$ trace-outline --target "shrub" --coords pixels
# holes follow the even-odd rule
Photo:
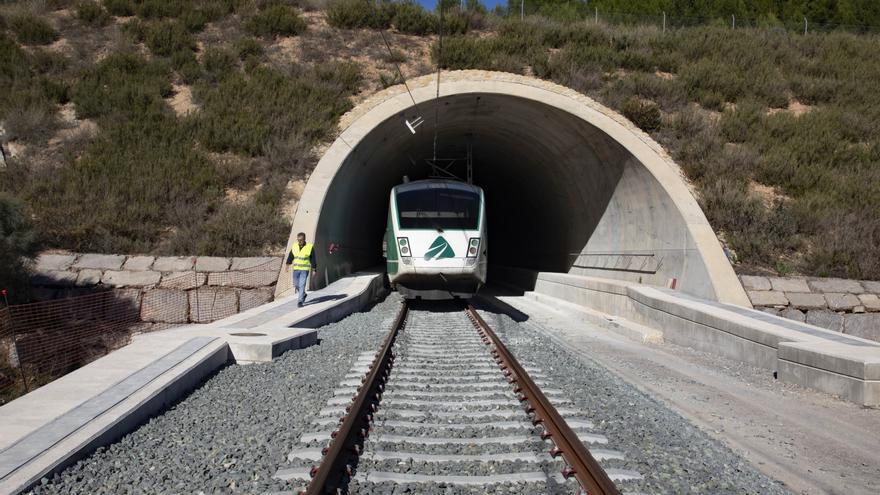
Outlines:
[[[376,29],[388,29],[392,24],[397,8],[394,4],[383,2],[378,5],[362,0],[334,0],[328,3],[326,13],[328,24],[336,28],[347,29],[369,28]]]
[[[115,53],[107,57],[95,67],[84,72],[72,90],[72,99],[75,103],[78,116],[82,118],[108,117],[114,114],[134,115],[165,106],[163,98],[172,95],[169,70],[164,64],[154,61],[149,61],[138,55],[123,53]]]
[[[79,3],[76,7],[76,14],[77,18],[89,25],[96,26],[104,26],[110,21],[110,14],[98,3],[92,0],[88,0]]]
[[[289,134],[295,132],[311,142],[324,138],[333,129],[337,118],[351,107],[344,95],[354,90],[359,82],[359,72],[350,64],[328,64],[309,69],[296,69],[294,73],[287,75],[267,67],[259,67],[247,74],[238,72],[228,76],[215,88],[199,87],[197,93],[204,103],[195,123],[196,131],[201,143],[210,150],[221,152],[232,151],[256,156],[261,154],[273,136]]]
[[[202,60],[205,74],[210,81],[218,81],[228,76],[234,72],[237,66],[237,59],[235,55],[227,49],[221,48],[216,48],[212,47],[207,49],[204,53]]]
[[[635,97],[631,97],[622,104],[621,112],[636,125],[643,130],[648,131],[656,130],[660,126],[661,118],[661,113],[659,107],[653,101],[645,100]]]
[[[29,264],[36,256],[41,246],[38,236],[21,201],[7,193],[0,191],[0,288],[8,290],[10,299],[14,302],[26,300],[29,292]]]
[[[423,35],[436,32],[438,23],[437,18],[433,15],[425,11],[421,6],[415,4],[405,3],[398,6],[396,9],[393,20],[394,27],[399,31],[410,34],[417,35]]]
[[[257,40],[253,38],[239,38],[234,44],[234,49],[239,59],[243,61],[251,57],[260,57],[264,54],[264,49],[261,43]]]
[[[103,2],[104,6],[109,13],[114,16],[125,17],[134,15],[135,11],[134,0],[104,0]]]
[[[246,30],[252,34],[262,37],[287,36],[295,36],[305,31],[307,24],[294,8],[286,5],[272,5],[264,10],[248,18],[245,24]]]
[[[194,53],[189,50],[181,50],[171,55],[171,66],[180,76],[183,81],[188,84],[192,84],[202,76],[202,67],[198,62]]]
[[[44,45],[52,43],[58,38],[58,34],[46,20],[32,14],[26,13],[11,16],[8,20],[9,28],[12,30],[19,42],[31,45]]]
[[[176,21],[164,21],[148,27],[145,36],[145,41],[149,49],[155,54],[161,56],[169,56],[176,52],[183,50],[190,50],[195,47],[195,43],[192,37],[183,25]]]
[[[136,12],[138,16],[145,19],[158,18],[175,18],[180,16],[184,9],[186,3],[172,0],[138,0],[136,3]]]

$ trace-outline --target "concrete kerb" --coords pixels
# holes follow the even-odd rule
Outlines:
[[[340,319],[372,302],[385,291],[384,278],[381,274],[360,273],[331,285],[319,293],[311,293],[316,303],[298,309],[293,298],[282,299],[208,325],[190,325],[136,336],[131,344],[22,397],[0,407],[0,422],[3,432],[0,454],[34,434],[57,436],[58,418],[64,419],[79,407],[100,411],[95,417],[69,432],[63,432],[56,442],[0,480],[0,493],[20,493],[39,481],[42,477],[59,471],[101,446],[111,443],[181,397],[218,369],[230,362],[247,363],[271,360],[285,351],[317,344],[317,327]],[[182,361],[165,370],[107,409],[96,409],[92,403],[117,384],[136,375],[141,366],[156,362],[171,348],[207,336],[209,343]],[[260,314],[270,312],[268,317],[260,320]],[[265,334],[254,337],[236,334]]]
[[[846,400],[867,406],[880,406],[880,343],[732,305],[702,300],[669,290],[611,280],[554,273],[539,273],[535,287],[536,292],[612,315],[618,315],[649,327],[662,330],[663,338],[671,342],[724,356],[778,372],[778,379],[839,396]]]

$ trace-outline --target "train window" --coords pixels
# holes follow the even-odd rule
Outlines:
[[[427,189],[407,191],[398,193],[396,198],[400,228],[406,229],[476,230],[479,226],[479,213],[480,197],[478,193],[459,189],[433,188]]]

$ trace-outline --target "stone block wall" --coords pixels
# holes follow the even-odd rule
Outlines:
[[[216,320],[272,301],[282,258],[278,257],[237,258],[189,256],[179,257],[167,257],[66,253],[62,254],[44,253],[36,259],[32,283],[36,297],[45,300],[81,295],[104,289],[110,289],[136,307],[144,324],[166,327],[170,324],[203,323]]]
[[[864,338],[880,341],[880,282],[827,278],[789,277],[770,277],[741,275],[740,279],[751,301],[755,308],[783,317]]]

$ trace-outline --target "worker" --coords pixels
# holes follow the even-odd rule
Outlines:
[[[287,257],[285,267],[285,271],[289,271],[291,263],[293,266],[293,284],[298,295],[298,307],[303,307],[306,297],[306,282],[310,272],[314,276],[316,273],[316,265],[314,247],[312,243],[307,243],[305,234],[300,232]]]

